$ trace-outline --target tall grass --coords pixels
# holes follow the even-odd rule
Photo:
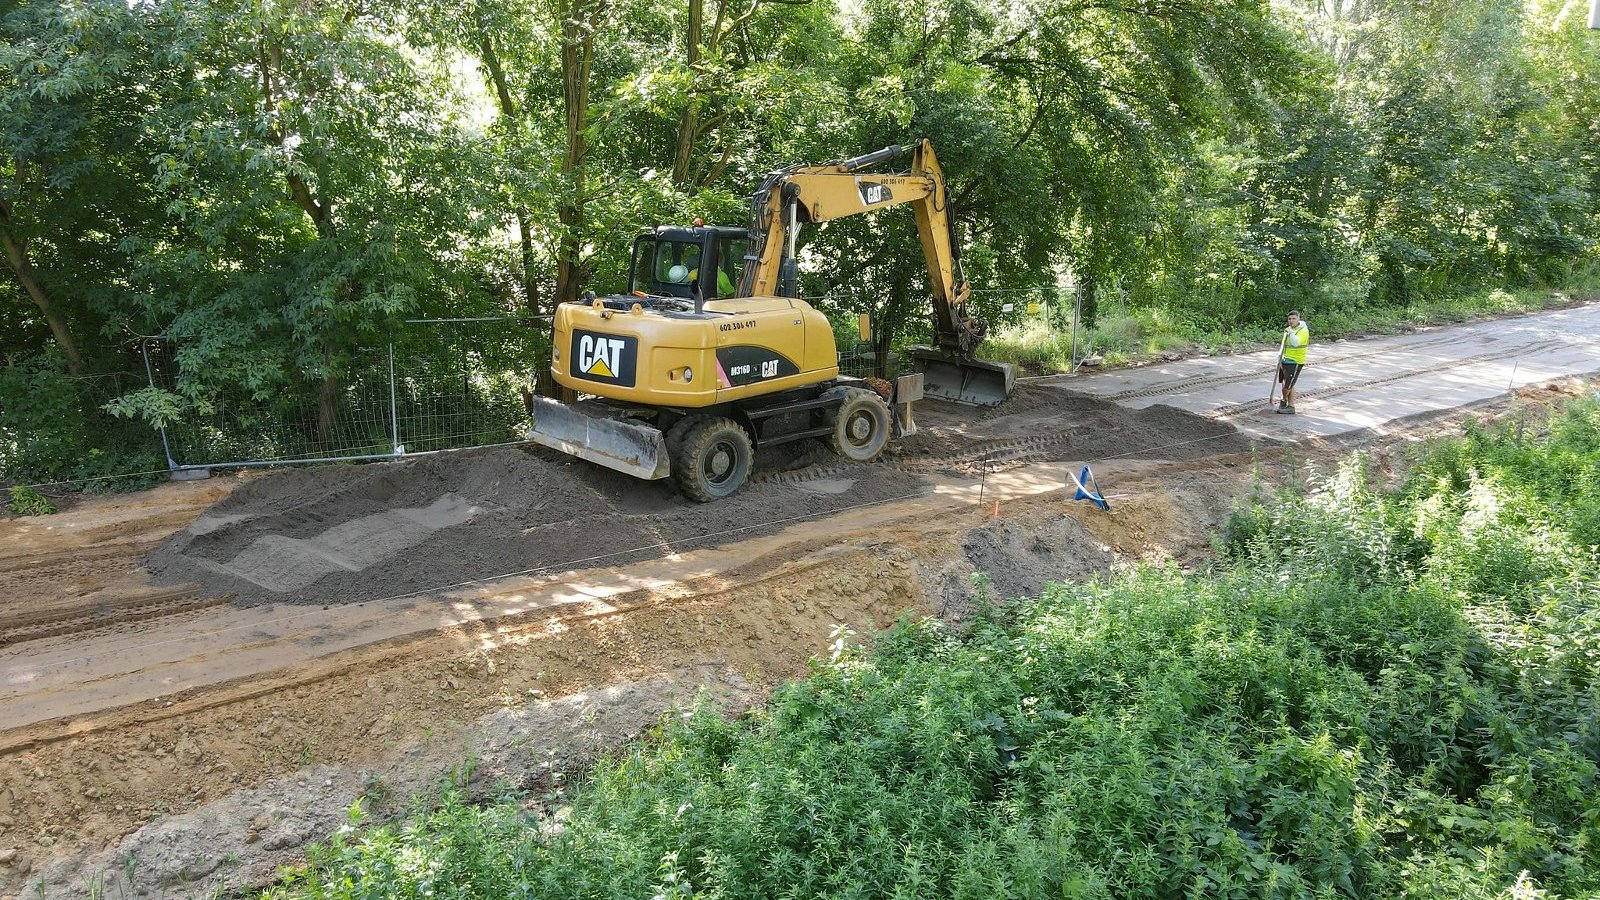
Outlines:
[[[1386,495],[1366,485],[1357,459],[1314,491],[1254,499],[1229,519],[1215,570],[1195,577],[1157,569],[1094,584],[1053,586],[1041,597],[995,607],[959,634],[934,621],[906,621],[881,637],[872,652],[840,648],[806,679],[781,688],[763,713],[731,722],[703,709],[600,767],[556,818],[528,811],[518,798],[476,807],[451,794],[399,824],[344,830],[312,854],[310,867],[268,893],[274,897],[884,898],[1107,897],[1583,897],[1600,891],[1600,466],[1600,405],[1588,400],[1557,417],[1547,432],[1476,431],[1429,454],[1402,488]]]
[[[1544,288],[1492,290],[1423,299],[1405,307],[1367,306],[1355,303],[1305,311],[1317,341],[1396,332],[1411,327],[1457,323],[1488,316],[1538,311],[1600,296],[1600,271],[1577,275],[1560,291]],[[1078,332],[1078,360],[1092,351],[1113,365],[1174,351],[1211,353],[1232,352],[1276,344],[1282,324],[1223,326],[1162,307],[1102,309],[1095,328]],[[1030,375],[1072,371],[1072,310],[1060,315],[1046,308],[1018,323],[996,329],[983,346],[983,355],[994,360],[1017,363]]]

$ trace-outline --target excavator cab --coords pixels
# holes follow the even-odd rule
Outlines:
[[[661,226],[636,238],[633,247],[628,286],[628,292],[663,297],[673,297],[706,300],[726,299],[735,296],[744,264],[748,237],[748,229],[711,226],[680,227]]]

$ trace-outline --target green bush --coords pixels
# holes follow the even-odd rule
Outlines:
[[[9,488],[8,510],[13,514],[20,516],[34,516],[47,515],[56,511],[56,507],[50,500],[26,485],[15,485]]]
[[[60,483],[87,490],[128,489],[146,486],[160,476],[146,474],[166,469],[157,434],[143,422],[119,421],[101,407],[115,394],[114,376],[71,378],[59,356],[50,352],[12,361],[0,368],[0,478],[29,483]]]
[[[957,635],[935,621],[902,621],[869,652],[840,647],[805,680],[782,687],[764,712],[734,722],[702,709],[596,770],[555,820],[527,814],[521,798],[474,807],[453,794],[402,823],[340,831],[271,896],[333,898],[385,896],[736,897],[1458,897],[1591,895],[1600,890],[1600,575],[1589,512],[1600,477],[1600,421],[1592,401],[1559,416],[1544,435],[1480,430],[1426,458],[1401,490],[1387,495],[1365,483],[1359,458],[1310,491],[1256,499],[1229,523],[1220,566],[1200,577],[1149,569],[1108,582],[1060,587],[988,614]]]

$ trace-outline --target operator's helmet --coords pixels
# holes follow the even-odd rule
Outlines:
[[[681,264],[677,264],[670,267],[668,271],[668,280],[672,283],[683,284],[688,282],[689,278],[689,271],[687,267]]]

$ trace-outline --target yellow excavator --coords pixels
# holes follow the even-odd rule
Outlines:
[[[844,458],[868,462],[880,454],[891,437],[912,433],[911,403],[925,394],[985,407],[1003,402],[1014,387],[1014,367],[973,357],[987,327],[966,309],[970,288],[962,274],[946,184],[931,144],[926,138],[909,147],[896,146],[821,166],[795,165],[768,174],[752,198],[749,227],[658,227],[634,240],[627,293],[559,305],[554,316],[551,373],[569,396],[590,395],[595,399],[566,403],[545,396],[531,399],[532,441],[643,479],[672,478],[683,495],[702,502],[728,497],[746,483],[758,448],[809,438],[826,438]],[[840,377],[833,331],[826,316],[798,297],[796,247],[799,226],[912,203],[932,288],[935,346],[912,349],[916,373],[896,379],[886,398],[861,380]],[[912,165],[906,173],[864,171],[910,152]]]

